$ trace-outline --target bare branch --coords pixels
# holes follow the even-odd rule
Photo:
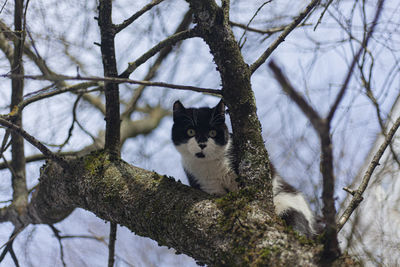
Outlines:
[[[4,245],[2,247],[6,246],[0,256],[0,263],[3,261],[7,253],[8,252],[13,260],[16,267],[19,267],[19,263],[17,258],[13,249],[13,242],[15,238],[19,233],[21,231],[15,230],[14,230],[10,237],[8,242]]]
[[[368,168],[364,176],[362,181],[357,190],[355,190],[354,196],[346,209],[343,213],[337,224],[338,233],[342,229],[344,225],[348,220],[353,212],[358,206],[362,200],[362,195],[366,189],[368,185],[372,175],[375,169],[379,164],[379,162],[388,145],[390,144],[394,136],[400,125],[400,116],[395,122],[387,134],[384,141],[377,151],[368,167]]]
[[[100,0],[99,7],[98,6],[99,13],[98,24],[100,29],[101,41],[101,51],[103,66],[104,77],[117,77],[118,75],[115,51],[115,31],[113,31],[112,16],[112,0]],[[119,84],[105,81],[106,114],[105,118],[106,122],[105,149],[109,151],[112,156],[116,158],[120,158],[120,112],[119,89]]]
[[[287,79],[278,65],[272,60],[271,60],[268,65],[271,70],[272,70],[274,74],[276,79],[279,83],[284,92],[294,101],[303,112],[313,125],[317,132],[321,132],[323,128],[322,124],[322,120],[318,113],[310,106],[307,102],[293,87]]]
[[[24,67],[22,58],[23,56],[23,50],[25,39],[25,22],[26,8],[25,11],[25,15],[23,14],[24,8],[24,0],[16,0],[14,8],[14,28],[16,37],[13,42],[14,44],[14,55],[11,67],[11,73],[13,76],[11,82],[11,103],[10,107],[12,112],[13,107],[23,100],[24,81],[23,78],[17,76],[23,76],[24,72]],[[10,166],[10,170],[12,174],[13,203],[17,208],[20,213],[26,208],[28,200],[28,195],[26,181],[25,156],[24,141],[23,137],[12,130],[11,135],[11,148],[12,160]],[[18,127],[22,127],[22,112],[11,118],[11,122]],[[26,7],[27,9],[28,2],[26,2]]]
[[[19,126],[12,123],[6,120],[7,119],[0,118],[0,125],[2,125],[8,128],[21,136],[30,143],[37,148],[48,158],[53,160],[59,164],[64,168],[68,167],[68,166],[65,160],[61,157],[57,155],[52,152],[45,146],[35,138],[29,134]]]
[[[369,40],[373,33],[376,25],[380,16],[381,12],[383,8],[384,0],[379,0],[376,11],[374,19],[371,27],[363,41],[358,51],[354,57],[347,73],[347,75],[337,96],[328,114],[327,119],[327,123],[328,121],[329,125],[346,91],[348,85],[353,73],[354,68],[356,65],[360,56],[363,51],[367,47]]]
[[[269,0],[265,2],[264,2],[256,11],[255,13],[244,28],[245,30],[242,35],[238,42],[240,47],[241,47],[244,45],[244,41],[242,44],[242,39],[243,39],[246,33],[248,28],[249,28],[249,26],[254,19],[262,8],[267,4],[271,2],[273,0]]]
[[[314,32],[318,26],[321,22],[324,15],[327,10],[332,2],[333,2],[333,0],[329,0],[329,1],[325,6],[325,7],[320,16],[315,26],[314,27]]]
[[[145,81],[149,81],[154,78],[162,62],[165,60],[172,50],[173,46],[167,46],[160,50],[157,58],[149,69],[144,79]],[[136,105],[142,94],[147,86],[143,85],[139,85],[135,90],[131,98],[127,104],[125,109],[121,115],[122,121],[125,118],[129,117],[136,108]],[[174,33],[178,33],[186,30],[189,26],[192,21],[192,13],[190,8],[183,17],[181,22],[176,29]],[[179,47],[180,42],[176,43]]]
[[[114,266],[115,256],[115,245],[116,241],[117,225],[115,222],[110,222],[110,227],[109,242],[108,246],[109,250],[108,261],[108,267],[112,267]]]
[[[199,35],[198,34],[196,28],[188,30],[186,30],[175,34],[167,38],[160,42],[148,51],[141,56],[135,61],[130,63],[128,63],[128,68],[119,75],[120,78],[128,78],[133,71],[161,50],[166,47],[171,46],[182,40],[195,37]]]
[[[312,0],[310,4],[298,15],[291,24],[289,24],[281,34],[268,48],[250,67],[251,73],[254,73],[258,68],[258,67],[262,65],[271,54],[285,39],[301,22],[314,8],[320,1],[321,0]]]
[[[34,155],[26,157],[26,163],[29,163],[44,160],[48,158],[48,157],[42,154],[36,154],[38,155]],[[65,152],[57,153],[55,154],[61,157],[68,156],[72,156],[77,155],[77,152],[73,151],[75,152]],[[2,170],[8,168],[7,166],[11,163],[11,161],[7,161],[7,163],[0,163],[0,170]]]
[[[340,250],[338,245],[336,225],[335,217],[336,213],[334,197],[334,183],[333,164],[332,143],[330,135],[330,125],[323,119],[320,116],[296,91],[290,84],[277,65],[272,61],[268,64],[283,89],[289,96],[299,107],[310,121],[316,131],[319,135],[321,154],[320,166],[323,179],[323,184],[322,199],[324,205],[322,209],[325,223],[325,228],[324,235],[322,239],[324,246],[323,257],[326,264],[328,264],[340,255]]]
[[[99,86],[93,90],[90,90],[90,92],[103,89],[99,85],[99,81],[94,81],[92,82],[86,82],[82,83],[51,91],[37,94],[20,102],[16,107],[17,107],[16,112],[21,113],[24,108],[28,105],[35,102],[51,97],[67,92],[76,92],[87,89],[87,88],[95,86]],[[87,93],[89,91],[83,91]],[[82,94],[82,92],[79,93]]]
[[[283,31],[289,25],[279,26],[275,27],[264,30],[259,29],[247,26],[247,25],[231,21],[228,23],[232,26],[241,28],[245,30],[253,32],[262,34],[271,35],[275,33]],[[308,26],[312,25],[310,24],[302,23],[297,26],[297,27]]]
[[[47,225],[50,227],[53,232],[59,243],[60,251],[60,255],[61,261],[64,267],[66,267],[66,264],[64,258],[64,250],[62,242],[62,238],[59,233],[61,232],[53,225],[51,224]]]
[[[181,90],[188,90],[198,92],[220,95],[222,94],[221,90],[217,89],[205,88],[191,86],[170,84],[169,83],[159,82],[141,81],[129,79],[122,78],[104,77],[98,77],[92,76],[88,77],[80,76],[73,76],[57,75],[53,76],[33,75],[25,75],[22,77],[26,79],[41,80],[55,81],[70,80],[77,80],[96,81],[100,81],[114,83],[119,83],[138,84],[142,85],[158,87],[162,87]],[[11,77],[11,75],[7,74],[3,74],[2,77]]]
[[[129,18],[127,19],[122,23],[114,26],[115,28],[115,32],[118,33],[127,27],[142,15],[146,12],[148,11],[155,6],[164,1],[165,0],[153,0],[153,1],[146,5],[139,11],[134,14]]]

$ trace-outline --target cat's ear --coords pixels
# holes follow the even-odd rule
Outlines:
[[[173,111],[174,113],[179,112],[181,112],[185,110],[185,108],[182,103],[178,100],[174,102],[173,107]]]
[[[185,111],[185,108],[182,103],[178,100],[174,102],[173,107],[173,116],[174,122],[177,117],[179,113],[180,114]]]
[[[220,101],[214,108],[216,112],[216,114],[221,114],[219,115],[225,116],[225,103],[224,105],[222,98]]]

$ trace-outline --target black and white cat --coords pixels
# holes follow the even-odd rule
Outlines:
[[[225,106],[221,100],[214,108],[185,108],[180,101],[176,101],[173,106],[173,115],[172,140],[176,148],[181,155],[182,164],[191,186],[209,193],[221,196],[229,192],[238,190],[238,185],[235,180],[237,176],[232,166],[233,158],[231,147],[231,139],[225,121]],[[309,237],[311,237],[316,234],[316,227],[315,218],[308,204],[303,195],[288,184],[279,176],[275,174],[273,177],[273,189],[275,209],[276,213],[290,226],[297,231]]]

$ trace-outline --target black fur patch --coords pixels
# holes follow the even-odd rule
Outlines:
[[[292,208],[290,208],[286,210],[281,214],[280,213],[280,217],[286,222],[287,226],[290,226],[295,230],[300,233],[305,234],[308,238],[312,237],[313,234],[310,227],[309,223],[305,217],[302,213]]]
[[[195,177],[190,173],[184,169],[185,172],[187,176],[190,186],[197,189],[201,190],[200,186],[195,179]]]
[[[292,186],[283,180],[280,180],[279,187],[276,194],[277,195],[281,193],[296,194],[300,193]]]

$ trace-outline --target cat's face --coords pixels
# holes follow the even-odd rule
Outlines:
[[[225,123],[225,107],[221,100],[214,108],[185,108],[179,101],[175,101],[173,108],[173,117],[174,123],[172,129],[172,139],[175,146],[182,155],[184,157],[189,157],[206,161],[207,160],[212,160],[223,157],[225,153],[229,139],[229,135],[227,127]]]

